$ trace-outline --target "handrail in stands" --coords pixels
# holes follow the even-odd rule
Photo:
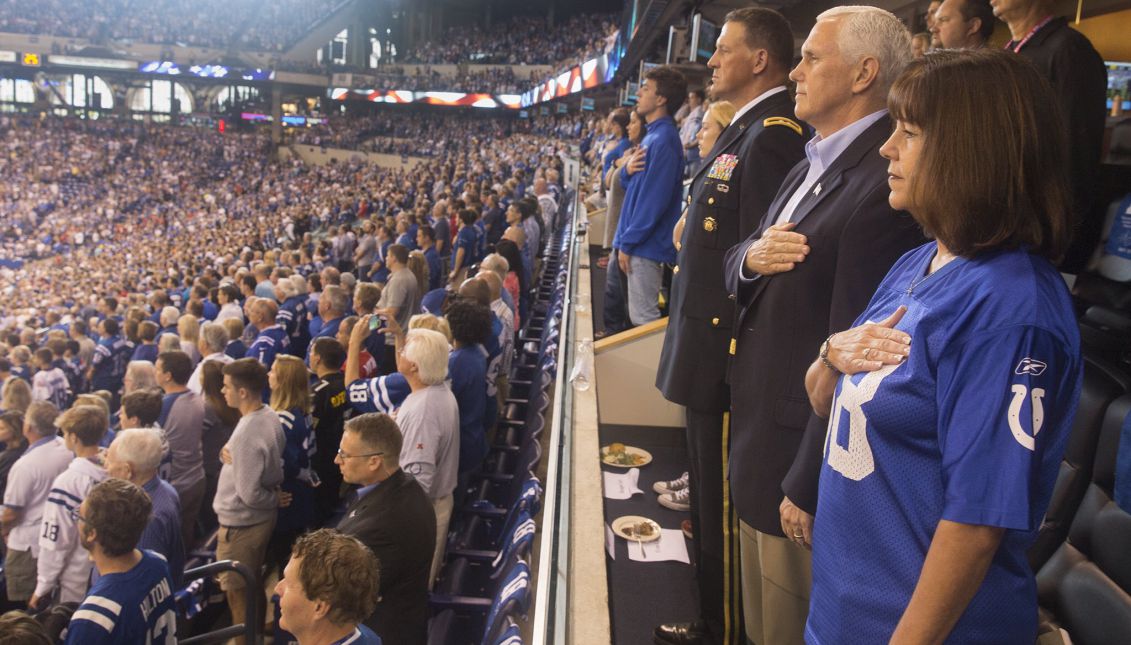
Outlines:
[[[182,645],[197,645],[223,642],[232,637],[243,636],[246,645],[258,645],[260,636],[258,627],[259,605],[262,595],[262,589],[257,576],[243,563],[230,560],[223,560],[186,570],[184,574],[184,583],[230,571],[239,574],[244,580],[245,584],[244,588],[247,598],[244,622],[202,634],[177,640]]]

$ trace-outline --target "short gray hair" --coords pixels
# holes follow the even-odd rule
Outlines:
[[[212,322],[208,322],[203,325],[200,332],[200,339],[207,348],[213,353],[224,351],[230,339],[228,333],[222,324]]]
[[[130,464],[136,469],[143,472],[157,471],[167,449],[167,444],[164,433],[160,428],[149,427],[122,430],[117,433],[112,443],[115,449],[117,459]]]
[[[298,295],[293,282],[288,278],[279,279],[275,286],[275,287],[282,295],[284,299],[286,299]]]
[[[408,330],[402,354],[406,360],[410,361],[417,366],[419,379],[426,385],[433,385],[443,382],[447,377],[450,346],[444,335],[439,332],[427,329],[419,328]]]
[[[157,387],[155,366],[152,362],[139,360],[129,361],[125,375],[129,376],[132,383],[131,391],[153,388]]]
[[[56,420],[59,415],[59,409],[49,401],[33,401],[29,406],[25,414],[25,424],[30,426],[38,436],[43,437],[55,435],[57,431],[55,424]]]
[[[161,310],[159,318],[161,325],[165,327],[176,325],[181,315],[180,311],[175,306],[166,306]]]
[[[349,309],[350,301],[350,292],[341,286],[333,285],[324,287],[323,291],[322,298],[325,299],[330,310],[338,314],[344,314]]]
[[[847,63],[854,65],[867,56],[877,59],[879,67],[875,88],[886,99],[888,90],[912,58],[911,45],[911,31],[893,14],[876,6],[837,6],[819,14],[815,21],[838,19],[842,20],[837,39],[838,48]]]
[[[506,276],[509,271],[509,262],[501,255],[497,253],[493,253],[486,256],[480,263],[480,269],[488,269],[499,275],[499,277],[505,281]]]

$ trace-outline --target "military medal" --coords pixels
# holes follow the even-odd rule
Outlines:
[[[708,173],[708,178],[724,181],[729,181],[738,162],[738,156],[730,154],[723,154],[716,157]]]

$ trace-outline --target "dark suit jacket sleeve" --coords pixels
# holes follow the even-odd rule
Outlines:
[[[885,184],[877,184],[861,201],[839,240],[839,248],[830,309],[829,333],[848,330],[867,306],[881,281],[899,257],[923,240],[921,229],[908,214],[891,209],[888,203],[889,188]],[[811,414],[796,458],[781,486],[786,496],[798,507],[810,514],[816,513],[818,481],[823,457],[823,449],[827,428],[827,420]],[[813,358],[817,358],[819,346],[811,349]]]
[[[724,276],[725,286],[728,293],[736,296],[736,303],[739,309],[749,304],[749,292],[754,280],[746,278],[742,275],[743,267],[746,251],[750,244],[760,238],[760,231],[754,231],[748,238],[728,250],[724,262]]]

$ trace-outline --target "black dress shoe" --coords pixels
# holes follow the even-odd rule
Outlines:
[[[706,626],[701,620],[689,623],[672,623],[659,625],[654,630],[654,644],[659,645],[698,645],[706,643]]]

